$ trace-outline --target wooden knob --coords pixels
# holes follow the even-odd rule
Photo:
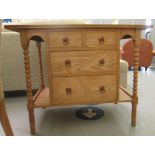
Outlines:
[[[99,65],[102,66],[104,66],[105,62],[105,60],[104,59],[100,59],[99,61]]]
[[[66,95],[70,95],[72,92],[71,88],[66,88]]]
[[[104,37],[102,36],[98,38],[99,43],[104,43]]]
[[[65,66],[67,67],[71,67],[71,60],[67,59],[66,61],[65,59]]]
[[[105,93],[105,87],[104,86],[100,86],[99,89],[100,93]]]
[[[63,44],[67,45],[68,43],[69,45],[69,41],[68,37],[64,37],[63,40]]]

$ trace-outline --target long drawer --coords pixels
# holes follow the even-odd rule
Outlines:
[[[111,102],[115,102],[116,100],[116,76],[114,75],[106,75],[102,76],[88,76],[68,77],[53,77],[52,80],[53,100],[53,104],[69,104],[92,103]]]
[[[115,50],[108,50],[106,51],[81,51],[61,52],[51,52],[50,55],[50,60],[51,66],[52,76],[67,76],[86,75],[93,75],[112,74],[116,74],[117,72],[117,63],[118,65],[117,58],[117,51]]]

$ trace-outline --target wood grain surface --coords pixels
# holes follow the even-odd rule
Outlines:
[[[51,66],[52,76],[67,76],[86,75],[95,75],[112,74],[116,74],[117,72],[117,51],[112,50],[109,50],[105,51],[81,51],[61,52],[52,52],[50,53],[51,59]],[[70,64],[68,65],[65,63],[70,60]]]
[[[53,103],[56,104],[67,104],[74,103],[72,104],[86,103],[90,104],[98,102],[115,102],[116,98],[116,76],[114,75],[106,75],[102,76],[88,76],[68,77],[56,77],[52,78],[53,88]],[[71,92],[69,93],[66,92],[67,87],[69,89],[71,89]]]

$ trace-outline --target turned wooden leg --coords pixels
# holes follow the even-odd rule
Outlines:
[[[39,64],[40,72],[40,86],[41,88],[45,88],[44,80],[43,71],[42,57],[41,52],[41,42],[38,42],[37,40],[36,44],[38,51]],[[46,109],[46,107],[43,107],[43,109]]]
[[[138,81],[138,77],[139,61],[139,52],[140,36],[140,31],[139,31],[137,32],[136,33],[136,39],[134,41],[134,48],[135,46],[134,55],[134,63],[133,78],[133,88],[132,103],[132,109],[131,124],[132,126],[136,126],[136,117],[137,109],[138,99],[137,95]]]
[[[35,120],[34,109],[32,108],[27,110],[29,111],[29,120],[30,124],[31,132],[32,135],[36,134],[35,125]]]
[[[24,57],[25,71],[26,79],[27,91],[28,103],[29,119],[31,131],[31,134],[35,134],[36,133],[35,126],[35,120],[34,111],[33,98],[32,89],[31,74],[30,69],[29,54],[28,47],[28,43],[23,45],[22,44],[24,51]]]
[[[36,42],[36,44],[38,51],[39,62],[40,74],[40,87],[43,88],[45,87],[44,81],[43,70],[42,61],[41,48],[41,42]]]
[[[136,122],[137,108],[137,102],[136,104],[134,100],[132,103],[132,115],[131,124],[132,126],[136,126]]]

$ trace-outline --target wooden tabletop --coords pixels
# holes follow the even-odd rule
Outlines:
[[[15,24],[17,25],[12,24],[4,25],[4,26],[6,29],[19,32],[22,29],[44,29],[61,28],[118,28],[123,29],[125,28],[136,29],[134,28],[139,29],[143,29],[141,30],[145,29],[154,27],[151,25],[149,26],[145,25],[141,25],[125,24],[58,24],[60,25],[54,24],[34,24],[28,23],[30,24]]]

